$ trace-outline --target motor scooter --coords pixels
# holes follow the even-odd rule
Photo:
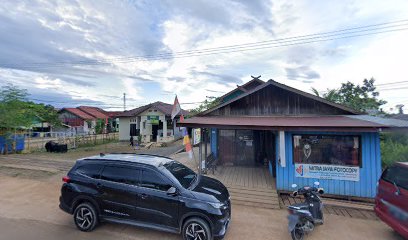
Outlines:
[[[321,184],[319,182],[315,182],[313,187],[307,186],[300,188],[292,193],[292,196],[295,197],[301,194],[304,196],[305,200],[303,203],[295,204],[288,207],[289,214],[288,219],[289,220],[288,227],[290,233],[293,240],[303,240],[306,234],[311,233],[314,229],[315,225],[319,225],[323,224],[324,220],[323,215],[323,204],[319,196],[319,195],[324,193],[324,189],[317,187]],[[297,188],[297,184],[292,184],[292,188]]]

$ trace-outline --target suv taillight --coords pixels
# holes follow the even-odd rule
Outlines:
[[[64,176],[62,179],[63,182],[68,183],[70,182],[70,178],[68,176]]]

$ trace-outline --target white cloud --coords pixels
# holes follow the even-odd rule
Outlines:
[[[72,1],[60,2],[38,1],[3,2],[0,8],[0,28],[3,34],[0,40],[0,73],[2,78],[29,89],[34,92],[44,94],[43,90],[53,90],[60,96],[59,101],[74,99],[92,99],[113,107],[122,105],[120,97],[125,92],[139,102],[157,100],[172,102],[173,93],[178,94],[182,102],[191,102],[204,100],[206,96],[220,95],[249,80],[251,75],[261,75],[265,81],[271,78],[308,92],[312,86],[322,89],[337,87],[344,81],[361,82],[364,78],[375,77],[379,83],[400,81],[404,75],[404,60],[407,50],[407,32],[391,33],[302,45],[190,57],[149,60],[132,58],[132,56],[153,55],[219,47],[303,35],[402,19],[406,18],[407,1],[401,0],[390,3],[383,1],[354,0],[317,2],[288,0],[282,1],[209,1],[164,1],[159,5],[148,2],[118,2]],[[387,107],[404,101],[405,92],[401,91],[380,93],[391,103]],[[59,62],[94,62],[105,61],[106,65],[94,64],[75,66]],[[24,63],[45,63],[55,64],[52,66],[27,68]],[[1,69],[2,63],[17,63],[15,70]]]

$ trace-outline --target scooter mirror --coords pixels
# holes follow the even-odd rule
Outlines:
[[[319,194],[324,194],[324,189],[323,188],[319,188],[318,191]]]
[[[317,181],[313,183],[315,184],[313,185],[319,186],[321,184]]]
[[[296,192],[295,190],[292,194],[293,197],[296,197],[298,194],[297,190]]]
[[[293,188],[297,188],[297,184],[292,184],[291,187]]]

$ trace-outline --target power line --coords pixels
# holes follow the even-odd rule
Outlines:
[[[384,89],[379,90],[381,91],[396,90],[401,90],[408,89],[408,86],[404,86],[406,87],[399,87]]]
[[[32,101],[38,101],[44,103],[52,103],[69,104],[88,104],[94,106],[110,106],[114,107],[123,108],[123,105],[117,104],[112,104],[96,103],[89,101],[79,101],[76,103],[75,102],[71,103],[67,101],[59,101],[45,100],[34,98],[30,98],[27,100]],[[186,105],[197,104],[205,102],[206,101],[201,101],[197,102],[182,102],[179,104],[183,105]],[[138,107],[149,104],[150,103],[140,103],[137,105],[131,105],[134,107]]]
[[[376,87],[376,90],[383,91],[389,90],[406,89],[403,87],[408,87],[408,86],[405,86],[405,84],[408,84],[408,81],[400,81],[398,82],[385,83],[379,84],[374,84],[374,87]],[[389,87],[395,87],[399,85],[403,85],[401,87],[397,88],[388,89],[388,85],[394,85]],[[329,90],[325,90],[323,91],[319,91],[319,93],[327,93],[328,91]],[[382,89],[384,86],[386,89]],[[328,89],[331,90],[333,89]]]
[[[254,43],[250,43],[238,45],[234,45],[208,49],[184,51],[184,52],[167,53],[154,55],[149,55],[132,57],[114,58],[102,60],[94,60],[71,62],[38,63],[29,63],[25,64],[25,68],[38,68],[42,65],[50,67],[55,65],[55,67],[68,64],[71,65],[100,65],[113,64],[116,60],[116,63],[128,63],[138,61],[145,61],[160,60],[172,58],[187,57],[201,56],[224,53],[240,52],[245,51],[250,51],[270,48],[288,46],[317,42],[348,38],[370,35],[391,32],[408,30],[405,28],[389,29],[392,28],[404,26],[408,25],[408,20],[402,20],[388,23],[377,24],[360,27],[346,29],[317,34],[312,34],[287,38],[278,39]],[[3,63],[3,67],[15,67],[19,65],[15,63],[7,65]],[[375,26],[385,25],[383,27],[375,27]],[[361,29],[356,31],[349,31],[355,29]],[[395,23],[400,23],[403,22],[405,23],[396,25]],[[378,30],[388,29],[384,31],[378,31]],[[387,26],[386,25],[394,24],[395,25]]]
[[[376,86],[391,85],[395,84],[408,83],[408,81],[400,81],[398,82],[385,83],[381,84],[376,84]]]

